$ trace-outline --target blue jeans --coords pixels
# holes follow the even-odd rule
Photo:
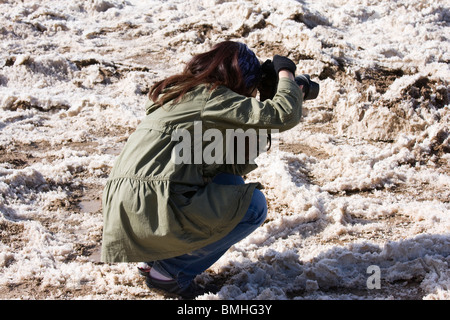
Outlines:
[[[267,214],[267,203],[264,194],[259,190],[255,188],[250,205],[245,215],[239,224],[227,235],[223,238],[211,244],[187,254],[167,259],[156,261],[152,263],[152,267],[159,272],[169,276],[177,280],[181,288],[187,287],[192,280],[199,274],[203,272],[216,262],[233,245],[246,237],[261,225],[265,221]],[[236,175],[223,173],[216,176],[212,181],[218,184],[235,185],[244,184],[243,177]]]

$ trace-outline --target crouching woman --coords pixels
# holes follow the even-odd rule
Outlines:
[[[195,124],[201,124],[202,135],[208,128],[218,130],[225,136],[227,130],[275,129],[279,132],[292,128],[300,122],[303,95],[294,80],[295,64],[286,57],[274,56],[273,67],[278,77],[276,92],[271,99],[263,101],[256,99],[257,87],[261,78],[261,65],[255,54],[243,43],[226,41],[216,45],[209,51],[196,55],[187,64],[183,72],[156,83],[150,91],[150,99],[146,107],[146,116],[129,139],[114,165],[104,190],[103,199],[104,224],[102,250],[102,262],[146,262],[148,267],[139,269],[146,277],[146,282],[149,287],[185,298],[193,298],[205,291],[193,279],[214,264],[230,247],[250,234],[264,222],[267,212],[266,200],[257,183],[245,183],[242,176],[255,169],[256,165],[248,162],[228,164],[224,151],[224,161],[194,161],[212,141],[191,142],[191,156],[177,154],[193,161],[174,161],[175,150],[180,141],[174,138],[175,133],[184,130],[195,135]],[[237,149],[237,153],[247,151]]]

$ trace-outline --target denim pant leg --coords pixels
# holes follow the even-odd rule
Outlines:
[[[250,205],[245,215],[239,224],[227,235],[223,238],[211,244],[187,254],[176,257],[163,260],[155,261],[153,267],[158,271],[177,279],[180,287],[188,286],[191,281],[199,274],[203,272],[213,264],[233,245],[246,237],[261,225],[265,221],[267,213],[267,203],[264,195],[260,190],[255,189]],[[240,176],[229,174],[220,174],[214,178],[213,182],[220,184],[228,184],[233,185],[244,184],[244,180]]]

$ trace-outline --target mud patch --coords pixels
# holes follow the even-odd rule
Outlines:
[[[15,251],[17,251],[24,247],[24,245],[21,240],[22,234],[24,230],[23,224],[16,222],[12,221],[6,220],[0,220],[0,242],[6,245]],[[3,261],[0,261],[0,267],[8,267],[14,260],[14,255],[10,255],[3,258]]]
[[[365,91],[371,86],[375,86],[377,92],[381,94],[385,93],[388,89],[391,84],[397,79],[401,77],[405,74],[403,70],[399,69],[392,70],[380,67],[371,69],[360,69],[355,72],[355,79],[363,85],[363,91]]]
[[[305,154],[312,157],[319,159],[325,159],[329,157],[329,154],[323,150],[308,145],[300,142],[296,143],[280,143],[280,150],[290,152],[294,154]]]
[[[411,85],[406,88],[402,91],[402,95],[405,95],[411,99],[413,109],[414,108],[422,107],[427,108],[434,107],[440,109],[448,105],[449,105],[449,89],[448,84],[441,80],[431,80],[427,77],[421,77]]]

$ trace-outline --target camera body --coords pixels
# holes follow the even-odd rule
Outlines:
[[[260,96],[261,101],[268,99],[272,99],[276,93],[278,80],[278,76],[276,73],[271,60],[267,60],[261,65],[262,73],[261,80],[258,85],[258,89]],[[316,99],[319,93],[320,89],[319,84],[311,80],[309,75],[305,74],[295,77],[295,81],[299,86],[302,85],[303,86],[302,91],[303,89],[304,96],[303,100],[311,100]]]

